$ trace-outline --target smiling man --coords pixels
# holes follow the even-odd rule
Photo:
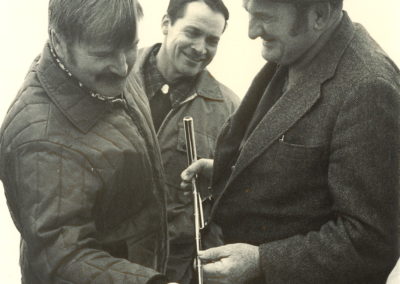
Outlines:
[[[342,0],[243,0],[244,6],[249,15],[249,37],[262,39],[262,55],[267,62],[255,78],[239,108],[221,130],[216,148],[215,161],[203,159],[195,163],[181,175],[186,184],[195,173],[213,175],[212,189],[214,200],[208,224],[214,222],[221,226],[226,245],[206,250],[200,254],[207,283],[302,283],[357,283],[384,284],[398,257],[398,243],[397,228],[399,212],[400,82],[399,69],[362,26],[352,22],[342,7]]]
[[[135,80],[127,81],[137,56],[137,21],[142,12],[136,0],[49,0],[49,39],[40,55],[33,63],[17,96],[10,108],[1,129],[0,160],[0,177],[3,182],[9,208],[15,224],[21,235],[21,259],[22,283],[41,283],[45,284],[66,283],[130,283],[135,284],[166,283],[165,272],[167,252],[167,227],[164,180],[159,149],[144,92]]]
[[[162,19],[161,25],[164,41],[139,51],[139,57],[135,70],[136,74],[140,77],[150,103],[152,116],[160,146],[167,180],[168,192],[167,191],[170,246],[170,254],[167,273],[170,279],[182,283],[187,283],[191,280],[194,251],[194,229],[192,195],[186,193],[180,189],[180,173],[187,165],[182,118],[189,115],[193,117],[195,130],[197,151],[199,157],[212,158],[218,132],[228,117],[236,108],[239,102],[238,97],[225,86],[217,81],[205,68],[213,59],[216,54],[219,41],[226,27],[229,13],[222,1],[218,0],[170,0],[167,13]],[[208,188],[210,179],[199,180],[198,186],[204,199],[209,195]]]

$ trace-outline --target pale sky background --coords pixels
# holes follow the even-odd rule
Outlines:
[[[0,0],[0,37],[2,41],[0,49],[0,121],[2,121],[9,105],[18,91],[29,66],[34,57],[41,52],[47,37],[47,0]],[[209,67],[214,76],[242,97],[257,72],[265,62],[262,58],[260,53],[261,49],[259,40],[252,41],[247,37],[248,17],[241,5],[241,0],[224,0],[231,14],[228,27],[220,42],[218,52],[214,60]],[[400,0],[344,0],[345,7],[353,21],[363,24],[380,45],[396,63],[400,67]],[[1,185],[0,186],[0,283],[20,283],[20,273],[18,264],[19,252],[19,235],[14,226],[9,215]],[[141,0],[145,15],[140,27],[140,46],[146,46],[162,40],[162,36],[160,28],[161,18],[167,7],[168,0]]]

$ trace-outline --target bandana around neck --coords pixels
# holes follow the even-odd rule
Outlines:
[[[124,101],[123,95],[121,94],[115,97],[107,97],[95,92],[88,88],[82,83],[67,69],[65,65],[57,55],[54,50],[52,46],[49,45],[51,54],[53,58],[61,70],[79,86],[84,92],[88,94],[92,97],[101,101],[114,103],[115,102]]]

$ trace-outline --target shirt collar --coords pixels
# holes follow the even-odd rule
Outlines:
[[[191,91],[204,98],[217,101],[224,101],[225,99],[221,91],[219,84],[216,80],[206,68],[196,76],[196,80],[195,84],[190,87],[192,87]],[[150,55],[155,48],[159,49],[161,47],[161,43],[157,43],[149,47],[145,47],[139,50],[137,62],[135,64],[134,68],[134,72],[138,77],[145,90],[148,97],[150,100],[150,96],[147,89],[147,85],[146,85],[149,80],[146,76],[146,65],[148,64]]]
[[[156,45],[151,51],[149,55],[148,59],[144,66],[144,78],[146,93],[149,99],[149,100],[154,96],[156,92],[162,88],[162,86],[166,84],[166,80],[165,79],[160,72],[157,67],[156,59],[156,55],[160,49],[160,45]]]

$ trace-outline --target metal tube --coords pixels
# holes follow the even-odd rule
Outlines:
[[[196,255],[195,259],[197,272],[197,281],[199,284],[203,284],[203,271],[201,261],[198,256],[199,252],[201,249],[201,235],[200,231],[204,226],[204,220],[202,204],[202,200],[200,194],[197,190],[196,183],[196,176],[192,180],[193,199],[194,211],[194,218],[196,251]],[[195,136],[193,122],[193,118],[188,116],[183,118],[186,146],[188,165],[190,165],[197,160],[197,156],[195,140]]]

